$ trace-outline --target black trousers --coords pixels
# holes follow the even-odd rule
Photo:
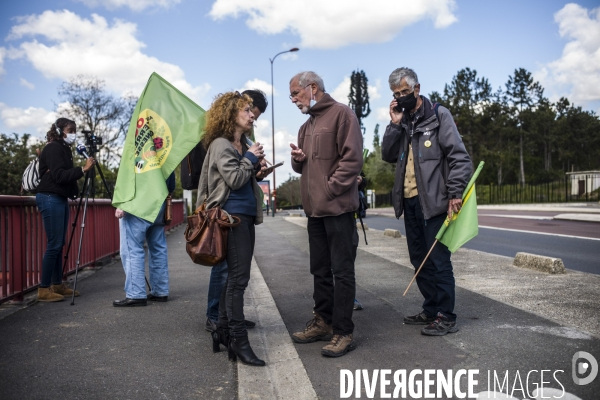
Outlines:
[[[418,287],[424,298],[423,309],[428,316],[436,316],[439,311],[451,320],[456,320],[456,314],[454,314],[455,296],[455,282],[451,260],[451,253],[445,245],[438,242],[428,258],[416,279]],[[404,217],[409,255],[416,272],[433,244],[436,236],[446,217],[446,214],[440,214],[425,221],[419,201],[419,196],[404,200]]]
[[[227,255],[228,275],[224,289],[222,291],[219,306],[219,321],[218,325],[222,327],[229,327],[231,336],[243,336],[247,334],[243,309],[244,303],[244,292],[249,283],[251,263],[255,241],[255,217],[241,214],[233,214],[241,219],[241,224],[229,230],[228,239],[228,251]]]
[[[309,217],[307,228],[309,239],[310,261],[310,271],[314,278],[314,311],[320,315],[329,324],[333,324],[333,333],[342,335],[351,334],[354,329],[352,318],[355,294],[355,260],[358,243],[358,235],[354,213],[346,213],[338,216],[324,217]]]

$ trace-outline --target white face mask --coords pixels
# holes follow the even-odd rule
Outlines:
[[[63,139],[66,144],[70,145],[75,142],[76,138],[76,134],[75,133],[69,134],[67,133],[64,139]]]
[[[311,87],[311,99],[309,103],[309,109],[313,107],[317,102],[316,101],[313,97],[312,89],[312,85]]]

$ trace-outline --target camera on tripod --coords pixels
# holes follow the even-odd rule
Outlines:
[[[86,146],[87,144],[89,150],[89,154],[92,156],[99,151],[98,146],[103,144],[102,138],[95,135],[94,135],[92,131],[87,131],[85,130],[81,132],[85,135],[86,141]]]

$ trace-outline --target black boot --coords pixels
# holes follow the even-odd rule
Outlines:
[[[212,338],[213,342],[213,352],[215,353],[220,351],[220,345],[227,347],[229,343],[230,329],[228,328],[217,327],[217,329],[211,333]]]
[[[264,366],[266,365],[264,361],[257,358],[249,344],[248,338],[247,333],[246,335],[237,337],[233,336],[230,337],[228,351],[229,361],[236,361],[237,357],[239,357],[240,361],[245,364],[253,366]]]

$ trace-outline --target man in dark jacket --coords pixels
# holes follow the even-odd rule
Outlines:
[[[416,270],[420,266],[434,242],[435,237],[446,217],[461,210],[462,194],[473,171],[471,160],[460,137],[451,114],[446,108],[434,105],[425,97],[420,95],[420,86],[416,73],[408,68],[398,68],[390,74],[389,83],[394,98],[390,104],[391,122],[386,129],[382,143],[382,157],[385,162],[396,163],[395,181],[392,194],[393,204],[397,219],[404,213],[407,241],[411,262]],[[418,287],[424,298],[423,309],[420,313],[403,318],[405,324],[426,325],[421,331],[423,335],[439,336],[458,331],[454,312],[455,296],[455,284],[449,249],[439,242],[434,248],[416,279]]]
[[[301,175],[301,192],[303,208],[308,218],[307,230],[309,238],[310,270],[314,277],[314,316],[304,331],[295,333],[291,336],[296,343],[309,343],[319,340],[330,341],[321,351],[324,356],[339,357],[354,349],[352,317],[355,293],[355,279],[354,262],[358,240],[358,236],[354,214],[358,208],[358,176],[362,168],[362,136],[356,116],[349,107],[333,100],[325,91],[322,79],[313,72],[302,72],[290,80],[290,98],[303,114],[309,114],[310,118],[301,127],[298,134],[298,145],[291,144],[292,168]]]

